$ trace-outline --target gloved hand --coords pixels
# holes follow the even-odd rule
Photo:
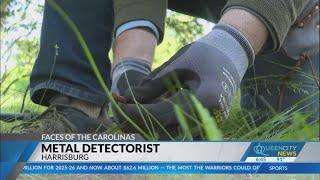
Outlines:
[[[123,95],[125,91],[129,89],[129,86],[133,87],[134,86],[138,85],[141,80],[145,77],[150,74],[151,70],[150,69],[150,65],[145,60],[134,58],[128,58],[120,60],[113,65],[111,73],[112,81],[111,92],[118,95]]]
[[[132,89],[132,91],[126,91],[124,96],[129,104],[119,104],[122,108],[140,127],[144,127],[148,116],[157,119],[159,123],[166,128],[173,131],[177,131],[178,122],[174,110],[173,104],[178,104],[185,114],[192,114],[193,110],[192,103],[189,99],[189,94],[194,94],[207,109],[211,110],[220,110],[226,119],[229,113],[229,107],[233,96],[239,87],[242,78],[248,66],[254,59],[254,53],[252,48],[247,40],[238,30],[229,25],[216,25],[210,33],[198,40],[184,47],[175,54],[170,60],[154,71],[139,86]],[[176,85],[180,83],[182,89],[175,89],[172,93],[170,97],[163,98],[164,94],[173,89],[172,83]],[[125,125],[123,130],[126,132],[136,132],[129,124],[124,122]],[[155,128],[160,134],[160,138],[166,138],[165,134],[161,133],[161,128]],[[142,105],[133,104],[135,98]],[[124,119],[117,113],[116,117],[121,120]],[[154,122],[154,126],[158,124]],[[141,115],[145,116],[143,119]]]

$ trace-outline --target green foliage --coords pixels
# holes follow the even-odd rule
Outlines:
[[[198,37],[202,35],[204,31],[203,25],[199,23],[197,18],[181,14],[175,12],[169,11],[168,16],[166,20],[165,29],[164,39],[162,43],[157,47],[154,61],[153,68],[154,69],[158,67],[165,62],[179,50],[183,46],[193,41]]]
[[[11,8],[9,8],[10,4],[14,1],[12,0],[1,0],[0,4],[0,8],[1,22],[0,27],[2,27],[3,22],[6,17],[12,15],[14,15],[14,12],[9,10],[11,10]]]
[[[192,135],[191,130],[189,127],[188,122],[185,117],[182,110],[181,109],[178,105],[174,105],[174,110],[176,114],[178,120],[183,131],[183,137],[186,137],[181,139],[185,140],[184,139],[188,140],[192,140],[193,139]]]
[[[196,38],[202,35],[203,31],[203,26],[199,23],[197,18],[169,11],[168,14],[166,21],[167,28],[169,28],[173,30],[173,32],[170,32],[172,36],[176,38],[177,40],[183,44],[186,44],[192,42]]]
[[[212,117],[207,109],[203,107],[201,103],[197,99],[195,96],[190,97],[195,105],[196,110],[198,113],[200,121],[201,119],[202,124],[206,137],[205,139],[211,141],[213,141],[222,140],[223,136],[216,123],[216,120]]]
[[[26,15],[31,13],[32,7],[36,9],[38,14],[42,12],[39,1],[31,2],[31,0],[27,0],[22,3],[18,0],[6,0],[1,2],[1,12],[6,15],[1,14],[1,74],[0,78],[1,88],[1,97],[0,102],[1,108],[1,112],[20,112],[22,103],[24,100],[26,105],[29,109],[36,111],[41,111],[41,108],[31,102],[29,97],[24,98],[29,82],[29,76],[35,59],[38,52],[39,38],[34,38],[34,32],[39,31],[39,27],[40,22],[34,21],[36,20],[32,17]]]
[[[38,52],[38,41],[35,39],[24,39],[16,42],[16,49],[17,53],[13,57],[15,65],[14,67],[4,72],[1,77],[1,111],[8,111],[12,112],[12,111],[16,112],[20,111],[20,110],[24,95],[28,87],[30,73],[34,62],[34,58],[35,58]],[[28,98],[26,103],[29,108],[31,107],[35,108],[36,106],[30,100],[30,98]]]

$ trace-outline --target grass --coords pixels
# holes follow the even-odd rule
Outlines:
[[[247,111],[240,108],[239,103],[240,100],[239,95],[234,100],[229,119],[221,122],[218,118],[216,120],[194,97],[193,101],[195,101],[197,105],[197,112],[200,116],[198,121],[203,129],[200,130],[205,134],[201,140],[297,140],[318,141],[319,137],[319,119],[313,123],[307,123],[308,115],[304,114],[302,110],[294,110],[282,112],[269,117],[264,123],[257,127],[252,121],[255,121],[256,115],[261,116],[261,113]],[[181,131],[177,136],[181,140],[192,140],[192,127],[188,124],[190,124],[177,104],[175,106],[175,110],[180,123]],[[14,121],[8,122],[0,121],[0,133],[10,132],[11,128],[23,122],[21,121]],[[114,129],[109,129],[108,132],[113,132],[119,129],[115,126]]]

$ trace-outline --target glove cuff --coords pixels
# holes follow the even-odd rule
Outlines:
[[[117,86],[120,78],[125,72],[130,71],[134,71],[145,75],[149,75],[151,71],[151,68],[149,63],[148,63],[144,60],[136,58],[124,58],[126,59],[122,59],[113,65],[112,68],[111,72],[112,82],[111,92],[115,93],[119,93],[119,90]]]
[[[232,26],[227,24],[218,24],[214,26],[214,29],[218,29],[223,30],[230,34],[232,36],[241,44],[247,55],[249,62],[249,68],[252,64],[253,65],[255,57],[255,53],[253,48],[250,43],[246,38],[239,30]]]

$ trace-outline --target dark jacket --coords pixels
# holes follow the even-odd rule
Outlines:
[[[256,15],[266,26],[269,32],[268,50],[278,50],[281,46],[291,26],[295,21],[309,0],[182,0],[114,0],[115,22],[115,29],[124,23],[134,20],[148,20],[154,23],[157,27],[160,33],[159,41],[161,42],[163,38],[165,16],[167,8],[183,13],[205,19],[215,23],[220,19],[221,15],[229,9],[236,8],[245,9]]]

